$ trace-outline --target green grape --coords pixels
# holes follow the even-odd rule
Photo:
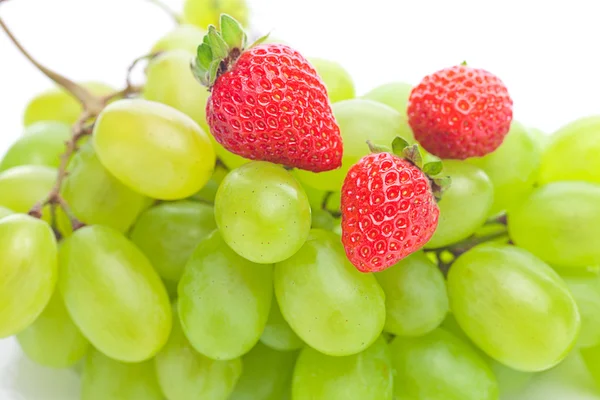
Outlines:
[[[273,298],[271,304],[271,308],[267,322],[261,337],[260,339],[262,343],[274,349],[281,351],[287,351],[300,349],[305,344],[292,329],[283,317],[276,298]]]
[[[57,121],[72,125],[78,120],[83,110],[81,104],[70,94],[63,89],[56,87],[41,93],[31,100],[27,106],[24,113],[24,125],[28,126],[36,122],[43,121]],[[93,82],[87,83],[81,85],[93,94],[98,96],[107,95],[115,91],[109,86],[101,83]]]
[[[197,245],[209,234],[216,229],[216,225],[212,206],[197,202],[185,201],[163,203],[153,207],[141,214],[133,228],[130,235],[131,240],[143,251],[159,274],[163,279],[176,282],[180,278],[186,263]]]
[[[321,229],[330,231],[333,230],[335,222],[334,217],[327,211],[317,208],[318,209],[313,209],[311,214],[312,218],[311,228],[316,229]]]
[[[60,271],[59,286],[68,311],[75,323],[93,346],[110,357],[125,362],[140,362],[153,357],[167,341],[171,327],[171,313],[168,295],[158,275],[142,252],[138,249],[119,232],[111,228],[97,225],[82,228],[62,242],[59,252],[59,263]]]
[[[405,118],[395,110],[383,104],[369,100],[359,99],[352,99],[339,102],[332,105],[333,113],[340,128],[344,146],[344,150],[341,168],[331,171],[316,173],[308,171],[297,171],[297,175],[302,182],[321,190],[330,191],[340,191],[345,177],[350,167],[362,157],[371,153],[365,141],[369,140],[375,144],[390,145],[395,137],[400,136],[412,143],[414,139],[410,128]]]
[[[217,163],[215,170],[211,178],[203,188],[198,192],[190,197],[189,200],[198,201],[206,203],[214,204],[214,203],[218,189],[222,181],[229,171],[227,168]]]
[[[451,176],[452,182],[450,188],[445,191],[439,204],[440,212],[438,226],[431,240],[426,244],[426,248],[439,248],[458,242],[472,235],[486,221],[494,199],[494,188],[487,174],[477,167],[458,160],[445,160],[443,174]]]
[[[334,227],[332,231],[339,236],[343,235],[342,234],[341,223],[341,218],[337,218],[334,223]]]
[[[594,274],[562,276],[577,304],[581,319],[581,329],[578,340],[578,346],[583,347],[592,347],[600,344],[600,276],[594,272]]]
[[[176,304],[173,308],[173,316],[172,331],[168,341],[162,350],[158,354],[154,361],[159,384],[163,392],[168,400],[194,400],[198,399],[227,400],[232,392],[242,373],[242,361],[238,358],[230,360],[214,360],[195,351],[185,336],[180,324]]]
[[[529,251],[550,264],[562,267],[585,268],[591,265],[600,265],[600,236],[597,228],[600,224],[600,185],[582,182],[557,182],[546,185],[535,190],[520,206],[508,214],[508,228],[510,236],[515,244]]]
[[[5,207],[0,206],[0,219],[1,219],[9,215],[12,215],[13,213],[13,211]]]
[[[193,25],[186,24],[182,24],[177,26],[162,37],[155,43],[151,50],[151,53],[165,52],[173,50],[185,50],[190,54],[196,54],[198,46],[202,43],[207,32]]]
[[[110,358],[96,350],[92,350],[87,357],[83,371],[81,387],[81,400],[162,400],[163,396],[158,384],[152,361],[147,361],[140,363],[125,363]]]
[[[18,342],[27,356],[40,365],[56,368],[64,368],[72,366],[82,359],[88,351],[89,342],[81,333],[69,316],[59,292],[55,291],[46,307],[33,324],[17,335]]]
[[[309,61],[315,69],[325,84],[330,102],[333,103],[354,98],[355,94],[354,84],[351,76],[339,63],[321,58],[310,58]]]
[[[71,136],[71,128],[65,124],[53,122],[39,122],[30,126],[31,132],[19,138],[8,150],[0,163],[0,172],[16,166],[25,165],[43,165],[58,168],[60,164],[60,156],[65,150],[65,143]]]
[[[561,181],[583,181],[595,183],[600,183],[600,147],[600,115],[582,118],[566,125],[561,128],[551,136],[542,157],[539,175],[539,184]]]
[[[534,376],[534,374],[530,372],[523,372],[512,369],[496,361],[490,360],[490,365],[498,383],[500,395],[508,399],[513,398],[523,390],[531,381]]]
[[[362,274],[348,261],[339,237],[330,231],[312,230],[308,239],[304,245],[293,257],[276,264],[274,278],[276,296],[283,316],[297,335],[310,346],[323,353],[334,356],[342,356],[354,354],[364,350],[373,343],[382,331],[385,320],[385,294],[372,274]]]
[[[200,190],[212,175],[216,158],[208,137],[192,119],[175,109],[159,103],[141,99],[118,100],[107,106],[98,117],[94,128],[93,137],[94,147],[98,157],[106,169],[124,184],[134,190],[153,198],[165,200],[171,200],[188,197]]]
[[[363,96],[363,98],[379,102],[389,106],[396,110],[406,118],[409,99],[412,89],[412,85],[402,82],[393,82],[376,87]]]
[[[587,369],[591,375],[594,382],[597,386],[600,386],[600,345],[598,345],[593,347],[583,348],[580,351],[583,361]]]
[[[219,20],[222,13],[228,14],[239,22],[243,26],[248,25],[249,10],[246,0],[187,0],[184,2],[183,17],[184,22],[195,25],[203,29],[207,29],[209,25],[219,26]]]
[[[292,396],[294,400],[393,400],[393,372],[391,356],[389,347],[384,338],[380,337],[373,344],[361,352],[353,355],[338,357],[334,357],[323,354],[307,346],[303,349],[298,358],[294,372],[292,386]]]
[[[100,162],[91,143],[86,143],[79,150],[72,159],[68,167],[68,174],[63,184],[61,192],[74,214],[82,221],[87,224],[98,224],[108,226],[125,233],[130,228],[145,205],[147,198],[125,186],[106,170]]]
[[[513,121],[510,129],[501,146],[493,152],[483,157],[469,159],[468,162],[479,167],[489,176],[494,187],[494,201],[490,211],[490,215],[495,215],[503,211],[510,210],[517,206],[533,191],[539,167],[541,155],[541,148],[533,134],[517,121]]]
[[[57,264],[56,260],[57,248],[55,237],[47,223],[26,215],[13,215],[0,219],[0,339],[19,333],[29,326],[42,312],[48,303],[54,290],[57,277]]]
[[[471,346],[444,329],[439,328],[426,335],[417,338],[397,337],[391,343],[392,362],[396,372],[394,380],[394,392],[396,400],[413,400],[417,399],[438,400],[498,400],[498,384],[492,372],[486,362],[473,350]]]
[[[229,400],[281,400],[284,395],[290,390],[292,374],[297,357],[297,352],[293,351],[284,352],[271,349],[271,348],[260,343],[258,343],[252,350],[243,357],[243,372]]]
[[[299,250],[308,236],[311,223],[311,211],[307,196],[300,185],[289,172],[280,166],[266,162],[255,161],[238,168],[229,173],[220,186],[215,201],[215,215],[217,224],[225,241],[235,252],[253,262],[260,263],[274,263],[287,259]]]
[[[218,230],[201,242],[188,261],[178,287],[179,299],[178,308],[183,329],[193,347],[202,354],[214,359],[234,359],[248,352],[258,342],[268,319],[272,296],[272,266],[255,264],[241,257],[228,247]]]
[[[528,130],[531,135],[535,140],[537,144],[539,149],[544,150],[547,146],[549,142],[550,136],[541,130],[537,128],[532,127],[528,127]]]
[[[545,370],[554,366],[564,359],[575,343],[580,329],[580,318],[576,304],[565,283],[549,266],[525,250],[509,245],[486,244],[475,247],[458,258],[451,267],[448,277],[448,291],[451,308],[458,323],[471,340],[492,358],[516,370],[530,372]]]
[[[421,336],[438,327],[444,319],[448,311],[448,301],[445,280],[437,265],[430,261],[424,253],[418,252],[405,258],[387,270],[374,274],[385,293],[386,307],[386,321],[384,329],[388,332],[402,336]]]

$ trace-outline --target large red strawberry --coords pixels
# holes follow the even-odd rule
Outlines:
[[[207,121],[212,134],[221,145],[231,152],[250,159],[267,161],[316,172],[332,170],[341,166],[343,147],[339,128],[333,115],[325,86],[316,71],[301,54],[288,46],[279,44],[255,44],[245,49],[246,36],[239,24],[229,16],[222,15],[220,33],[211,25],[203,44],[199,46],[194,68],[195,76],[212,91],[206,107]]]
[[[408,146],[406,142],[398,138],[394,142],[394,150],[399,156],[389,151],[373,150],[378,151],[364,157],[351,167],[342,187],[341,198],[342,222],[342,241],[348,258],[357,269],[363,272],[376,272],[386,269],[410,254],[422,248],[432,236],[438,226],[439,210],[436,199],[447,184],[449,178],[430,179],[426,172],[436,176],[441,170],[441,162],[428,163],[421,169],[422,163],[420,154],[416,145]]]
[[[504,84],[499,78],[487,71],[462,65],[443,69],[425,77],[411,92],[408,108],[409,123],[417,140],[427,151],[441,158],[454,159],[463,159],[482,156],[495,150],[503,141],[510,127],[513,115],[512,108],[513,102]]]

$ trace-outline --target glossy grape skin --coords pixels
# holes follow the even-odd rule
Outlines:
[[[59,292],[55,291],[45,309],[30,326],[17,335],[18,342],[27,356],[38,364],[48,367],[59,368],[64,368],[72,366],[82,359],[89,349],[89,342],[81,333],[68,314]]]
[[[331,171],[316,173],[308,171],[297,171],[297,175],[302,182],[321,190],[330,191],[340,191],[345,177],[350,167],[362,157],[371,153],[365,141],[369,140],[376,144],[389,146],[397,135],[412,143],[414,139],[410,128],[405,118],[395,110],[383,104],[369,100],[359,99],[352,99],[333,104],[332,109],[337,122],[340,128],[344,146],[344,150],[341,168]]]
[[[266,345],[276,350],[283,351],[287,351],[300,349],[304,344],[303,342],[284,319],[276,299],[274,296],[271,303],[271,308],[267,322],[263,332],[261,336],[260,341]]]
[[[591,347],[600,345],[600,276],[596,273],[589,273],[587,274],[562,276],[577,304],[581,319],[581,329],[578,340],[577,345],[581,347]]]
[[[538,188],[517,208],[508,214],[508,228],[510,236],[516,245],[529,251],[550,264],[561,267],[582,268],[600,264],[600,236],[597,228],[600,224],[600,185],[583,182],[555,182]]]
[[[167,292],[158,275],[142,252],[120,233],[114,229],[98,225],[81,228],[62,243],[59,253],[60,276],[59,287],[69,313],[86,338],[99,350],[110,357],[125,362],[141,362],[154,356],[167,341],[171,328],[171,311]]]
[[[376,87],[361,97],[370,100],[377,101],[393,108],[406,118],[407,118],[407,111],[410,94],[412,90],[412,85],[402,82],[392,82],[394,83],[389,83]]]
[[[381,272],[374,274],[385,293],[386,305],[386,321],[384,330],[393,334],[403,336],[421,336],[438,327],[444,319],[448,311],[448,298],[444,277],[436,264],[430,261],[424,253],[418,252],[405,258],[393,266]]]
[[[292,351],[288,351],[284,352],[275,350],[260,343],[258,343],[253,349],[242,358],[243,364],[243,372],[234,391],[229,400],[281,400],[285,393],[290,390],[291,379],[298,352]]]
[[[487,364],[468,344],[444,329],[439,328],[428,334],[417,338],[397,337],[391,342],[391,350],[393,365],[396,370],[394,382],[394,392],[396,400],[414,400],[418,399],[437,400],[498,400],[498,387],[495,377]]]
[[[44,166],[18,166],[0,173],[0,205],[19,213],[27,213],[37,202],[45,199],[53,186],[57,175],[56,169]]]
[[[268,319],[273,291],[272,284],[273,266],[255,264],[241,257],[228,247],[218,231],[214,232],[201,242],[188,261],[178,287],[179,298],[178,309],[183,329],[193,347],[202,354],[217,360],[234,359],[248,352],[259,340]]]
[[[150,53],[167,52],[173,50],[185,50],[191,55],[196,54],[198,46],[203,42],[206,31],[190,24],[180,24],[160,38],[153,46]]]
[[[107,106],[98,117],[93,131],[93,141],[97,156],[107,170],[128,187],[138,192],[153,198],[165,200],[173,200],[188,197],[200,190],[212,175],[216,158],[208,137],[191,118],[177,110],[159,103],[141,99],[118,100]]]
[[[53,232],[47,223],[26,215],[14,215],[0,219],[0,278],[0,339],[19,333],[29,326],[42,312],[48,303],[54,290],[57,278],[57,246]]]
[[[87,356],[82,376],[81,393],[81,400],[162,400],[163,396],[158,384],[152,361],[147,361],[140,363],[124,363],[110,358],[96,350],[92,350]]]
[[[276,265],[274,277],[276,296],[283,316],[297,335],[310,346],[323,353],[334,356],[341,356],[355,354],[365,349],[373,343],[381,333],[385,320],[385,294],[372,274],[362,274],[352,266],[345,255],[339,236],[331,232],[319,230],[312,230],[308,239],[304,245],[294,256]]]
[[[180,324],[176,305],[173,306],[173,314],[172,331],[167,343],[155,358],[154,362],[159,384],[163,392],[168,400],[193,400],[198,399],[227,400],[232,392],[242,373],[242,361],[238,358],[230,360],[213,360],[195,351],[185,336]]]
[[[333,103],[354,98],[355,96],[355,92],[354,83],[350,74],[337,62],[320,58],[310,58],[309,61],[325,84],[330,102]]]
[[[452,181],[450,187],[443,193],[442,198],[439,202],[440,214],[437,228],[433,236],[427,244],[425,248],[440,248],[458,242],[472,235],[486,221],[494,200],[494,189],[491,181],[484,171],[463,161],[453,160],[445,160],[442,175],[451,177]]]
[[[525,250],[507,245],[486,244],[478,246],[465,253],[454,262],[448,275],[448,290],[450,306],[459,325],[475,344],[494,359],[516,370],[533,372],[545,370],[554,366],[564,359],[576,342],[580,327],[580,317],[576,304],[565,283],[548,265]]]
[[[311,211],[307,196],[301,186],[290,173],[280,166],[262,161],[254,161],[236,169],[227,175],[219,187],[215,201],[215,215],[216,221],[226,243],[241,256],[255,263],[274,263],[287,259],[300,249],[307,237],[311,226]]]
[[[185,23],[189,23],[197,26],[203,29],[207,29],[209,25],[219,26],[219,20],[222,13],[228,14],[239,22],[243,26],[248,25],[249,10],[246,0],[186,0],[184,3],[183,14],[182,16]]]

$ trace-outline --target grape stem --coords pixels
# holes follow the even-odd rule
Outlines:
[[[149,2],[160,8],[163,11],[170,16],[177,25],[181,24],[182,22],[181,16],[174,11],[170,7],[160,0],[146,0]]]
[[[488,219],[485,224],[488,225],[496,224],[507,225],[507,215],[504,213],[501,214],[495,217]]]
[[[328,203],[333,193],[332,191],[327,191],[329,192],[326,192],[321,203],[321,209],[324,211],[328,212],[333,218],[337,218],[341,217],[341,212],[339,211],[333,211],[328,208]]]

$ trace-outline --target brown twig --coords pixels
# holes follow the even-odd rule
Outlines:
[[[496,224],[507,225],[507,214],[505,213],[503,213],[495,217],[491,218],[486,221],[486,225]]]

